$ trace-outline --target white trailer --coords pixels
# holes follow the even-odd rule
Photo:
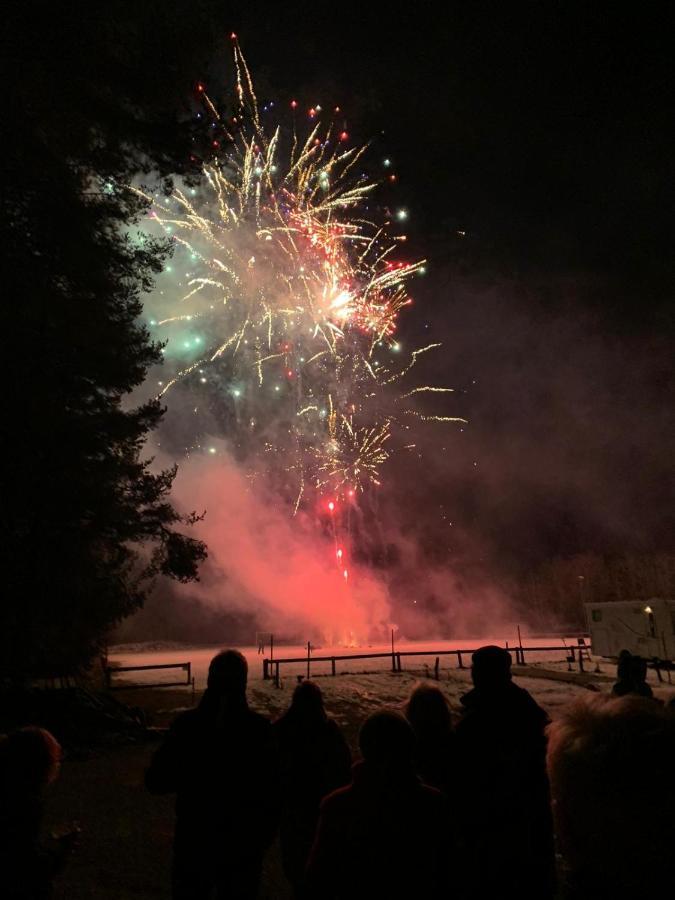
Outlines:
[[[622,649],[628,650],[632,654],[647,659],[655,659],[665,662],[675,662],[675,600],[653,598],[647,601],[623,601],[595,603],[591,602],[584,604],[593,654],[616,659]]]

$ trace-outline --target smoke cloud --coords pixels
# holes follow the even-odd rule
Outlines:
[[[274,494],[267,494],[260,484],[251,483],[230,455],[223,441],[211,441],[216,458],[196,459],[182,466],[175,482],[174,498],[179,507],[207,512],[195,530],[209,547],[209,561],[204,568],[200,585],[185,588],[190,597],[209,607],[253,613],[259,629],[294,636],[300,635],[335,644],[359,643],[383,637],[391,621],[389,597],[385,584],[364,566],[350,566],[347,580],[337,564],[332,546],[317,533],[316,526],[302,511],[292,518]]]

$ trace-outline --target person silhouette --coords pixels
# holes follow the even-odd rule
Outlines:
[[[472,655],[473,689],[461,698],[464,711],[455,728],[457,751],[458,782],[457,791],[462,811],[461,828],[468,869],[468,897],[513,896],[529,900],[545,900],[555,893],[555,863],[549,789],[545,764],[546,744],[545,729],[550,719],[526,691],[511,681],[511,655],[501,647],[486,645]]]
[[[405,714],[414,731],[416,740],[415,755],[415,768],[423,782],[442,791],[449,798],[454,768],[454,737],[450,710],[446,697],[437,686],[421,683],[414,688],[405,707]]]
[[[582,698],[565,708],[549,728],[548,762],[558,845],[562,858],[563,898],[576,900],[665,896],[675,883],[675,857],[672,838],[673,800],[675,794],[675,717],[653,700],[631,694],[620,698],[604,695]]]
[[[51,896],[53,880],[63,868],[76,843],[79,829],[74,826],[49,845],[41,841],[40,833],[46,792],[59,776],[62,753],[59,743],[49,731],[38,727],[29,726],[0,737],[0,896],[9,900],[45,900]]]
[[[648,698],[653,698],[653,692],[647,681],[647,661],[639,656],[633,655],[625,649],[620,652],[617,664],[617,680],[611,689],[614,696],[620,697],[632,694]]]
[[[321,800],[328,794],[350,781],[351,753],[338,725],[326,715],[321,690],[314,682],[305,680],[295,688],[290,708],[273,724],[279,753],[281,782],[281,809],[280,838],[284,870],[288,879],[297,891],[301,883],[317,825]]]
[[[249,709],[246,696],[248,666],[242,654],[234,650],[226,650],[215,656],[210,665],[206,690],[198,707],[178,715],[146,772],[146,787],[154,794],[176,793],[176,820],[172,877],[174,900],[198,900],[215,897],[242,900],[256,897],[265,852],[275,834],[278,816],[278,767],[271,723],[263,716]]]
[[[413,760],[415,741],[413,731],[404,717],[392,711],[379,711],[366,720],[359,733],[359,746],[363,759],[354,765],[351,785],[332,792],[322,803],[316,835],[308,863],[303,897],[325,900],[363,900],[382,897],[409,897],[446,896],[453,852],[444,799],[439,791],[421,783],[415,774]]]

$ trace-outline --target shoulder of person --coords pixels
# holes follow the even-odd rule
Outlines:
[[[333,736],[342,738],[342,732],[340,727],[336,720],[330,717],[326,719],[326,731]]]
[[[444,797],[440,790],[428,784],[420,783],[419,786],[419,793],[423,798],[425,803],[432,807],[441,807],[444,803]]]
[[[518,685],[512,684],[512,695],[516,700],[517,703],[527,714],[546,722],[550,721],[548,715],[542,707],[537,702],[531,694],[524,688]]]
[[[353,791],[352,784],[339,788],[328,794],[321,802],[320,807],[322,814],[331,814],[345,809],[350,803],[352,799]]]
[[[202,715],[198,707],[193,709],[185,710],[176,716],[170,726],[169,731],[177,734],[181,734],[198,726],[202,720]]]
[[[248,717],[250,724],[262,733],[268,733],[271,735],[276,730],[268,717],[256,711],[249,708],[248,711]]]

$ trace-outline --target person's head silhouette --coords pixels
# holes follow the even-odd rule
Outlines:
[[[646,683],[648,669],[647,664],[647,660],[639,656],[633,656],[631,662],[631,676],[636,685],[642,685]]]
[[[318,685],[311,681],[304,680],[295,688],[292,699],[290,708],[296,720],[301,720],[308,723],[313,722],[324,721],[326,716],[323,704],[323,696],[321,690]]]
[[[406,707],[406,717],[417,735],[447,731],[451,728],[451,715],[446,697],[438,687],[428,684],[419,684],[414,689],[411,694]]]
[[[40,727],[29,726],[20,729],[4,737],[0,745],[0,774],[7,784],[29,791],[39,791],[56,780],[59,773],[62,755],[61,746],[50,732]]]
[[[626,649],[622,649],[619,654],[617,664],[617,679],[623,681],[630,680],[632,672],[631,673],[633,657],[631,653]]]
[[[236,699],[244,697],[246,692],[248,669],[246,658],[237,650],[225,650],[215,656],[210,663],[207,684],[208,690],[213,696]]]
[[[411,727],[404,717],[393,711],[384,710],[371,715],[362,726],[359,735],[359,746],[363,759],[369,768],[386,772],[412,770],[415,741],[414,734]]]
[[[512,661],[511,654],[503,648],[493,645],[487,645],[476,651],[472,656],[472,679],[476,688],[490,690],[502,688],[511,681],[511,665]]]

